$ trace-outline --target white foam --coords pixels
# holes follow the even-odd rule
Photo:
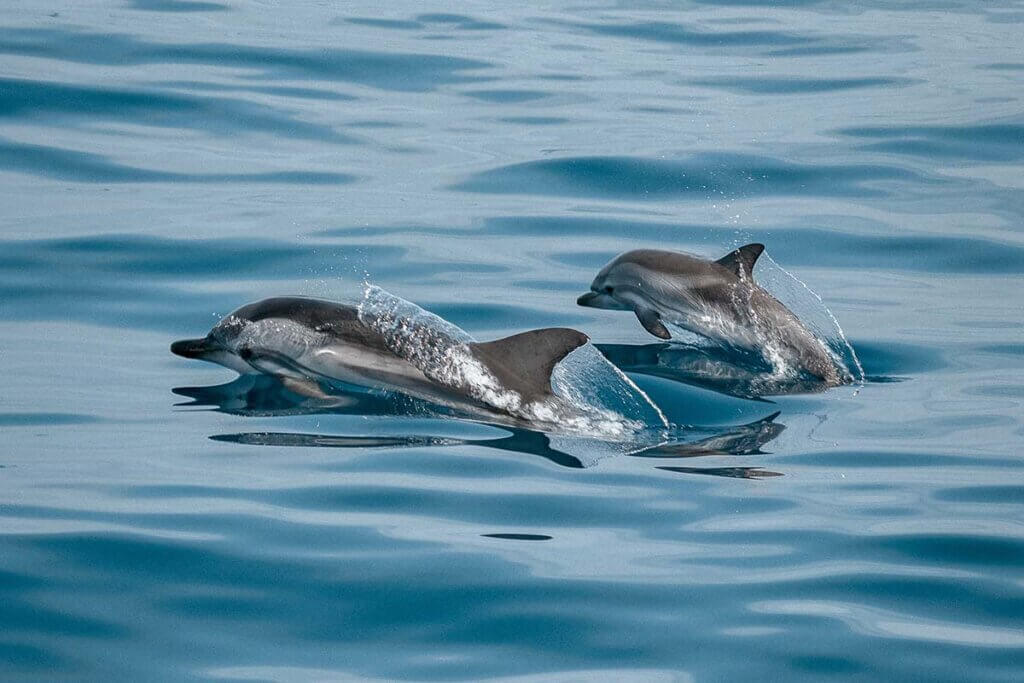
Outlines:
[[[776,296],[799,315],[825,347],[840,371],[847,379],[863,386],[865,382],[865,370],[837,318],[824,302],[822,297],[803,281],[777,263],[769,254],[765,253],[768,262],[791,282],[796,284],[805,295],[812,298],[812,302],[801,302],[798,296],[789,291],[791,301],[783,300],[783,292],[773,292]],[[775,287],[779,288],[781,284],[779,278],[774,278]],[[850,369],[849,364],[853,364],[854,372]]]
[[[391,294],[377,286],[367,285],[358,307],[359,319],[381,334],[391,351],[411,363],[438,384],[467,392],[472,398],[500,411],[528,421],[556,427],[561,432],[595,436],[614,441],[632,441],[637,433],[649,429],[652,423],[661,428],[667,425],[664,415],[643,392],[589,344],[575,350],[556,366],[552,374],[553,398],[541,401],[525,401],[521,395],[505,386],[473,355],[469,346],[475,340],[463,330],[414,304]]]
[[[794,313],[804,325],[824,353],[830,358],[835,369],[844,382],[863,381],[864,374],[858,358],[834,315],[825,305],[822,298],[806,284],[780,266],[766,253],[755,267],[758,271],[757,282]],[[734,318],[723,316],[720,310],[710,306],[694,314],[707,339],[737,344],[742,347],[756,348],[771,370],[761,378],[766,389],[774,383],[785,383],[800,379],[801,363],[794,350],[769,324],[761,324],[761,312],[749,299],[753,290],[739,286],[732,289],[733,303],[736,309],[744,312],[749,320],[740,325]],[[667,318],[666,323],[672,325],[674,340],[682,337],[675,333],[679,328]],[[740,279],[745,280],[751,276],[741,269]],[[848,362],[856,368],[857,374],[849,370]]]

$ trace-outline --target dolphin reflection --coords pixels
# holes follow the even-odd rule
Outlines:
[[[265,417],[326,414],[372,416],[400,416],[436,417],[448,413],[441,407],[398,394],[353,392],[322,399],[295,392],[276,378],[268,375],[243,375],[228,383],[214,386],[174,388],[173,393],[193,399],[178,406],[211,408],[219,412],[250,417]],[[422,435],[359,435],[258,431],[210,435],[211,440],[247,445],[286,447],[354,449],[474,446],[542,457],[558,465],[571,468],[583,468],[593,463],[560,449],[558,439],[553,439],[546,433],[504,423],[485,423],[505,431],[505,436],[486,438],[465,438]],[[775,421],[780,413],[776,412],[764,418],[744,425],[728,427],[678,427],[657,444],[638,447],[627,456],[661,459],[763,454],[761,447],[778,436],[786,427]],[[661,468],[666,471],[736,477],[741,469],[758,470],[750,477],[773,476],[778,474],[754,468],[717,467],[709,468]]]
[[[829,383],[806,373],[796,376],[781,376],[773,372],[771,366],[752,354],[739,350],[717,345],[700,345],[676,343],[654,343],[642,345],[616,344],[596,344],[597,348],[612,363],[624,372],[649,375],[676,381],[736,397],[759,400],[766,396],[812,393],[820,393],[831,387]]]
[[[748,424],[725,428],[720,432],[698,440],[683,442],[670,442],[649,448],[633,454],[648,457],[685,458],[713,455],[757,455],[764,454],[760,447],[774,439],[785,430],[785,425],[774,421],[781,413],[777,411],[770,415]]]
[[[681,467],[659,467],[656,469],[686,474],[698,474],[734,478],[755,479],[783,476],[781,473],[765,470],[759,467],[715,467],[703,468]]]

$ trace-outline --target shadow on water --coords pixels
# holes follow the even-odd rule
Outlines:
[[[181,387],[173,389],[173,393],[193,399],[179,406],[208,407],[219,412],[248,417],[278,417],[302,415],[324,415],[465,417],[452,410],[398,394],[344,390],[331,386],[332,395],[329,399],[311,398],[291,391],[277,378],[264,375],[245,375],[225,384],[202,387]],[[355,449],[472,446],[538,456],[563,467],[581,469],[595,462],[560,449],[561,438],[519,426],[487,423],[509,434],[495,438],[459,438],[424,435],[357,435],[262,431],[210,435],[211,440],[246,445],[285,447]],[[776,421],[779,411],[757,421],[733,427],[675,427],[667,438],[660,438],[657,443],[639,446],[628,453],[629,457],[669,459],[709,456],[740,456],[765,454],[761,447],[778,436],[786,427]],[[756,467],[660,468],[665,471],[731,477],[753,478],[779,475]]]

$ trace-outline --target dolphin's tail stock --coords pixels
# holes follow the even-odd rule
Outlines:
[[[555,366],[570,353],[590,341],[584,333],[568,328],[543,328],[488,342],[476,342],[468,344],[472,353],[504,386],[516,391],[528,400],[542,399],[552,394],[551,374]]]

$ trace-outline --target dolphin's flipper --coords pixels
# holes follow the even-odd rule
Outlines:
[[[309,373],[302,373],[291,359],[278,352],[263,348],[255,348],[246,346],[238,350],[238,356],[259,372],[280,377],[306,377]]]
[[[589,341],[587,336],[575,330],[566,328],[546,328],[526,332],[490,342],[469,344],[474,356],[486,366],[504,386],[517,392],[529,401],[540,399],[552,394],[550,382],[551,373],[555,365],[571,352]]]
[[[740,247],[715,262],[727,269],[741,279],[752,275],[754,266],[758,258],[764,250],[764,245],[759,243],[753,243]]]
[[[660,319],[660,314],[651,308],[635,308],[635,314],[642,325],[649,333],[662,339],[670,339],[671,335]]]
[[[304,397],[333,402],[339,398],[325,392],[313,373],[279,353],[263,349],[244,348],[240,350],[239,355],[250,365],[259,372],[277,377],[284,387],[294,393]]]
[[[246,347],[239,350],[239,356],[255,369],[261,373],[277,377],[281,379],[304,380],[312,380],[314,373],[305,369],[294,361],[283,354],[272,350],[259,348]]]

